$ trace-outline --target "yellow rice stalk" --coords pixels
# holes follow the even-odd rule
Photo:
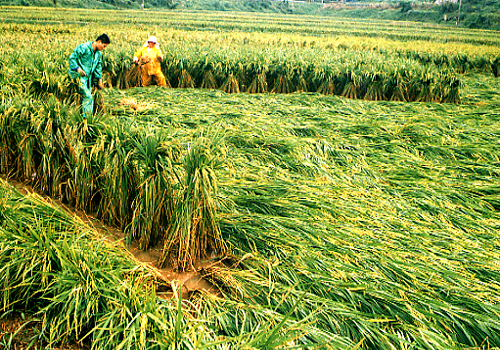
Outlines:
[[[181,88],[194,88],[195,86],[194,82],[191,76],[186,70],[182,70],[181,75],[179,78],[179,82],[178,87]]]
[[[217,88],[217,84],[215,79],[213,75],[211,70],[210,70],[206,72],[205,72],[201,86],[201,88],[208,89],[215,89]]]
[[[274,87],[271,92],[276,93],[283,93],[285,94],[294,92],[294,88],[292,83],[290,79],[287,75],[283,74],[279,75],[275,82]]]
[[[136,87],[141,86],[141,65],[132,65],[130,69],[126,72],[125,77],[125,88]]]
[[[268,92],[268,86],[265,73],[259,73],[254,79],[250,85],[248,89],[249,94],[250,93],[264,93]]]
[[[230,74],[224,83],[221,87],[221,90],[228,93],[240,93],[240,89],[239,84],[237,80],[234,76],[233,74]]]

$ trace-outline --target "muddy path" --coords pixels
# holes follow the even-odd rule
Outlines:
[[[59,200],[37,193],[31,186],[13,179],[2,176],[0,177],[22,194],[27,196],[35,194],[41,197],[53,206],[61,208],[70,215],[79,219],[88,226],[94,229],[97,234],[111,244],[119,249],[125,250],[136,263],[141,265],[156,275],[162,284],[162,286],[158,286],[157,291],[158,296],[164,298],[169,298],[173,296],[172,290],[165,286],[170,286],[173,281],[182,285],[182,292],[183,298],[188,298],[191,293],[201,291],[220,297],[220,291],[206,279],[206,272],[223,265],[220,260],[208,261],[200,261],[196,262],[190,271],[180,272],[176,272],[174,268],[170,266],[163,268],[158,267],[158,261],[161,255],[161,247],[154,247],[145,251],[140,249],[137,242],[133,242],[127,246],[126,241],[126,236],[124,232],[114,227],[105,224],[92,215],[76,209],[63,203]]]

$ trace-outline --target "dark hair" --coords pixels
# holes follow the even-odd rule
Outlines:
[[[101,34],[101,35],[97,37],[96,41],[100,41],[104,44],[110,44],[110,40],[108,36],[105,34]]]

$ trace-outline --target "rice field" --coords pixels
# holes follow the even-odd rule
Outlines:
[[[395,67],[410,72],[419,66],[431,75],[441,68],[434,57],[466,57],[469,66],[449,64],[447,74],[460,80],[456,103],[422,99],[363,99],[320,91],[228,92],[217,86],[201,89],[195,74],[190,74],[196,83],[189,89],[171,81],[173,88],[118,88],[116,82],[99,94],[99,111],[89,122],[89,130],[83,130],[72,83],[65,75],[65,62],[73,46],[97,30],[87,23],[97,17],[94,11],[59,10],[54,12],[5,8],[6,19],[0,26],[5,45],[0,50],[0,128],[0,172],[24,181],[38,192],[95,216],[105,223],[124,230],[127,243],[135,242],[145,250],[160,246],[164,252],[158,264],[188,271],[193,260],[214,262],[198,272],[217,289],[217,293],[196,292],[183,295],[180,283],[165,284],[151,268],[137,262],[128,252],[51,201],[37,194],[23,195],[3,180],[0,185],[0,318],[20,309],[32,316],[41,325],[33,343],[48,348],[73,342],[95,349],[500,349],[500,83],[490,68],[498,54],[494,44],[500,36],[494,32],[457,32],[443,34],[458,52],[449,54],[431,37],[444,30],[409,23],[406,30],[392,23],[325,22],[324,27],[310,25],[317,19],[200,13],[154,13],[150,21],[174,53],[165,61],[175,62],[175,51],[191,48],[213,65],[217,55],[241,59],[263,51],[273,57],[292,48],[297,55],[286,55],[291,63],[299,65],[301,57],[311,57],[337,42],[330,37],[333,30],[341,31],[338,41],[355,66],[366,44],[376,48],[364,58],[374,61],[397,52],[412,54],[395,60]],[[148,33],[145,15],[125,11],[122,16],[109,15],[109,25],[99,22],[97,31],[108,31],[116,38],[104,58],[117,77],[131,67],[126,58]],[[123,39],[131,27],[141,34],[136,42]],[[196,72],[198,58],[177,63]],[[29,40],[16,44],[14,39],[22,29]],[[246,57],[243,42],[251,43],[255,51]],[[8,338],[2,337],[0,343],[8,349]],[[51,49],[43,50],[47,40],[52,40]],[[426,63],[416,55],[434,58]],[[383,32],[381,40],[367,40]],[[167,290],[172,298],[161,296]]]

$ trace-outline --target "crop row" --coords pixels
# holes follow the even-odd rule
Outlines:
[[[262,343],[285,344],[301,329],[300,333],[314,333],[314,328],[270,310],[247,307],[235,302],[222,302],[209,295],[188,296],[177,281],[165,282],[144,265],[140,265],[121,249],[105,240],[97,231],[70,214],[37,195],[21,195],[4,181],[0,180],[0,299],[0,314],[3,319],[22,310],[23,324],[16,332],[3,329],[0,335],[0,346],[4,349],[17,348],[13,339],[21,339],[28,348],[54,349],[77,343],[89,349],[109,350],[120,349],[140,350],[181,349],[200,349],[229,350],[235,343],[252,349]],[[234,322],[233,315],[242,311],[253,316],[243,323],[252,328],[243,333]],[[337,346],[348,347],[351,342],[347,338],[330,340]],[[35,335],[15,337],[31,327],[37,330]],[[287,321],[287,325],[276,325],[275,316]],[[164,290],[173,295],[167,300]]]
[[[413,60],[392,59],[383,55],[356,53],[280,50],[261,52],[239,52],[231,50],[213,53],[180,48],[167,50],[162,68],[171,87],[220,89],[230,93],[246,92],[255,93],[271,92],[276,93],[311,92],[372,100],[460,102],[460,78],[450,70],[438,71],[434,68],[421,66]],[[116,86],[123,88],[138,85],[138,81],[131,78],[129,71],[131,67],[127,52],[116,55],[107,55],[102,69],[107,72],[106,81],[109,87]]]
[[[80,114],[77,108],[64,104],[47,92],[38,94],[43,100],[33,100],[19,93],[0,108],[0,172],[28,182],[39,192],[61,200],[87,212],[95,212],[99,218],[126,231],[129,241],[136,239],[143,250],[160,243],[165,253],[161,258],[160,265],[172,265],[182,270],[189,268],[192,262],[207,254],[223,252],[225,248],[215,221],[216,207],[215,197],[216,181],[213,170],[218,158],[207,141],[201,138],[195,143],[184,145],[178,144],[168,136],[151,134],[145,130],[131,130],[116,124],[104,125],[101,114],[89,119],[88,126],[82,127]]]
[[[275,93],[314,92],[330,95],[341,95],[346,97],[370,100],[460,102],[461,77],[451,69],[419,64],[417,61],[373,52],[360,52],[288,48],[235,50],[225,46],[220,50],[210,51],[205,48],[185,45],[181,42],[171,44],[165,51],[162,68],[170,86],[177,88],[195,88],[218,89],[231,93],[243,92],[256,93],[271,92]],[[67,45],[51,52],[21,50],[9,52],[7,47],[0,59],[5,67],[0,72],[6,76],[10,86],[27,86],[47,92],[64,89],[62,81],[67,80],[67,59],[72,49]],[[108,87],[126,88],[139,85],[137,68],[132,65],[131,58],[134,48],[129,44],[105,53],[103,61],[104,80]]]
[[[7,8],[1,8],[6,15],[3,23],[61,24],[70,25],[88,23],[99,23],[105,25],[135,26],[148,23],[149,28],[171,28],[188,31],[195,30],[214,32],[270,33],[274,34],[291,33],[321,37],[334,37],[342,35],[348,35],[354,38],[373,38],[400,41],[420,41],[446,43],[452,44],[458,42],[479,45],[498,45],[500,41],[498,34],[494,31],[473,31],[460,28],[432,26],[418,23],[398,23],[390,21],[370,20],[348,20],[315,16],[241,13],[195,11],[118,11],[114,13],[104,10],[81,11],[74,9],[34,9],[28,14],[21,8]]]

